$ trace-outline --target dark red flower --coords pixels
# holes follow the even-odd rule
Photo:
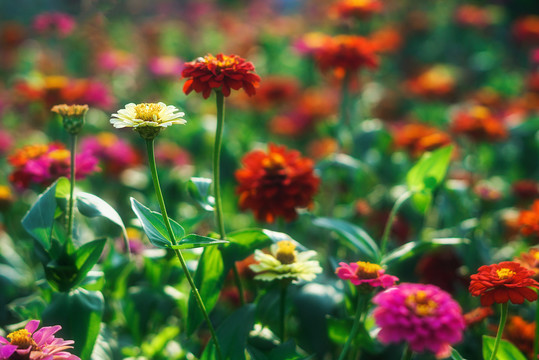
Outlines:
[[[331,69],[350,71],[357,71],[364,67],[375,68],[378,66],[378,58],[375,52],[376,50],[371,40],[364,37],[352,35],[339,35],[330,38],[314,53],[315,59],[321,70],[324,71]]]
[[[486,265],[480,267],[477,274],[471,275],[471,282],[469,288],[470,293],[474,296],[480,296],[481,306],[491,306],[494,302],[499,303],[505,303],[510,301],[515,304],[519,304],[523,303],[525,299],[529,301],[535,301],[538,297],[536,292],[529,287],[539,288],[539,284],[532,278],[535,273],[521,266],[517,263],[512,261],[506,261],[498,264]]]
[[[183,90],[186,95],[193,91],[201,93],[205,99],[209,97],[212,90],[220,90],[224,96],[230,96],[231,89],[238,90],[242,88],[250,96],[255,95],[258,85],[260,81],[260,77],[255,73],[255,69],[253,64],[236,55],[228,55],[218,54],[215,56],[209,54],[193,61],[186,63],[182,72],[182,77],[188,79],[184,85]]]
[[[300,152],[293,150],[289,150],[284,146],[270,144],[268,153],[261,150],[257,150],[247,153],[242,160],[243,168],[236,171],[235,175],[238,182],[237,192],[239,196],[239,205],[241,209],[252,209],[257,220],[272,223],[279,215],[287,221],[293,221],[297,216],[296,207],[311,207],[312,199],[318,188],[320,180],[313,172],[313,160],[301,156]]]

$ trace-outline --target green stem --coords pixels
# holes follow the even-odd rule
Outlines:
[[[177,244],[167,213],[164,201],[159,182],[154,152],[154,139],[150,140],[146,140],[147,150],[151,173],[157,199],[159,203],[163,219],[169,235],[172,246]],[[188,281],[197,303],[208,325],[215,347],[219,359],[223,359],[219,342],[213,326],[209,317],[202,299],[187,266],[187,265],[180,249],[173,249],[180,262],[183,270]]]
[[[222,204],[220,184],[220,155],[222,142],[224,123],[224,97],[221,91],[216,91],[217,125],[214,143],[213,158],[213,179],[215,199],[215,211],[216,221],[220,235],[220,239],[225,240],[226,238],[222,208]],[[238,291],[241,305],[245,304],[243,287],[235,262],[233,268],[234,277]]]
[[[536,309],[535,320],[536,328],[535,326],[534,345],[534,354],[533,359],[538,359],[539,351],[539,301],[536,301]]]
[[[411,360],[413,356],[413,352],[410,348],[408,344],[405,345],[405,346],[401,360]]]
[[[280,327],[281,343],[284,343],[286,340],[286,325],[285,327],[286,321],[285,322],[286,314],[286,299],[288,286],[289,282],[285,280],[281,282],[280,303]]]
[[[337,131],[337,140],[339,148],[342,151],[344,147],[344,132],[346,125],[348,122],[349,100],[349,85],[350,75],[348,71],[346,71],[342,80],[341,95],[340,107],[339,112],[339,121]]]
[[[496,359],[496,356],[503,332],[507,318],[508,310],[508,302],[501,304],[501,312],[499,326],[494,345],[494,348],[490,358],[490,360],[492,360]]]
[[[70,194],[68,204],[67,232],[69,239],[72,239],[73,231],[74,218],[73,214],[74,202],[75,173],[76,165],[76,150],[77,134],[71,134],[70,137],[70,183]]]
[[[387,249],[387,244],[389,240],[389,237],[391,230],[393,224],[398,211],[405,201],[411,197],[413,193],[409,191],[406,191],[397,199],[390,213],[386,224],[384,230],[382,237],[380,250],[381,256],[384,256]]]
[[[361,324],[361,319],[363,312],[364,305],[367,297],[360,294],[358,294],[358,298],[354,322],[352,329],[342,351],[339,357],[339,360],[343,360],[345,359],[353,340],[356,336],[359,329],[359,325]]]

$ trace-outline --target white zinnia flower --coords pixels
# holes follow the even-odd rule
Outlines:
[[[267,281],[271,281],[277,279],[283,279],[287,278],[295,280],[303,280],[310,281],[314,279],[318,273],[322,272],[319,262],[315,260],[308,260],[317,255],[317,253],[311,250],[302,252],[296,252],[294,243],[284,240],[272,245],[270,249],[271,254],[267,254],[259,250],[255,250],[255,259],[260,263],[250,265],[250,269],[257,273],[255,279]]]
[[[170,104],[169,106],[159,101],[159,103],[144,103],[138,104],[130,103],[126,105],[124,109],[119,110],[116,114],[113,114],[110,122],[115,128],[134,127],[132,128],[147,127],[160,127],[165,128],[174,124],[185,124],[186,120],[182,118],[185,114],[182,112],[175,112],[180,110]]]

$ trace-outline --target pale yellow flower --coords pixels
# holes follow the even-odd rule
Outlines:
[[[318,254],[312,250],[301,252],[296,251],[294,242],[286,241],[280,241],[270,247],[270,255],[259,250],[255,250],[254,258],[259,263],[250,265],[250,269],[256,273],[255,279],[267,281],[279,279],[286,279],[311,281],[315,278],[317,274],[322,272],[319,262],[315,260],[309,260]]]
[[[174,124],[185,124],[186,120],[182,118],[185,114],[182,112],[175,112],[180,110],[170,104],[169,106],[159,101],[159,103],[144,103],[138,104],[130,103],[126,105],[124,109],[119,110],[116,114],[113,114],[110,122],[115,128],[134,127],[132,128],[147,127],[158,127],[165,128]]]

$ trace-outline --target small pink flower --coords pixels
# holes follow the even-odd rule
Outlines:
[[[100,68],[107,71],[131,72],[135,70],[138,64],[135,56],[125,51],[121,50],[111,49],[100,53],[97,58],[97,63]]]
[[[36,31],[40,33],[56,32],[59,36],[64,37],[70,34],[73,30],[75,26],[75,22],[74,18],[69,15],[65,13],[59,12],[49,12],[40,14],[35,17],[33,22],[33,26]]]
[[[434,285],[404,283],[386,290],[376,295],[372,300],[377,306],[374,310],[373,315],[377,325],[381,328],[378,337],[379,341],[385,344],[404,341],[408,343],[412,351],[417,352],[429,351],[433,353],[440,359],[450,356],[452,344],[459,342],[462,338],[462,333],[465,327],[465,323],[460,305],[447,293]]]
[[[340,267],[337,268],[336,273],[338,277],[344,280],[350,280],[351,283],[355,285],[360,285],[364,284],[369,285],[372,287],[380,287],[385,288],[393,286],[398,279],[397,277],[385,274],[383,269],[379,265],[367,262],[360,261],[347,264],[343,262],[339,263]]]
[[[154,76],[159,77],[175,77],[180,75],[183,69],[184,62],[179,58],[172,56],[158,56],[150,59],[148,65],[149,70]]]
[[[73,348],[74,341],[55,337],[54,334],[62,328],[59,325],[38,329],[40,320],[32,320],[26,325],[24,329],[18,330],[7,335],[7,339],[0,336],[0,360],[4,360],[11,359],[14,354],[17,354],[16,358],[36,360],[80,360],[80,358],[66,351]]]

